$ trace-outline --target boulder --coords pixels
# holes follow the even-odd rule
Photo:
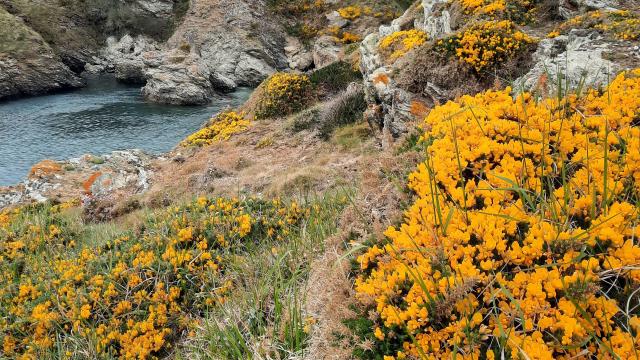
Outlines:
[[[304,71],[308,70],[313,67],[314,61],[313,54],[309,51],[306,48],[299,39],[292,37],[287,37],[287,44],[284,49],[287,57],[289,68],[300,71]]]
[[[344,55],[344,50],[337,37],[325,35],[318,38],[315,42],[313,52],[313,60],[316,68],[320,68],[324,67],[341,59]]]
[[[148,78],[146,86],[142,90],[142,94],[146,100],[157,103],[177,105],[203,105],[208,103],[213,99],[214,91],[209,70],[202,64],[196,61],[190,60],[190,65],[178,64],[164,64],[158,68],[150,69],[146,74]]]
[[[555,38],[542,40],[533,56],[534,64],[530,71],[515,81],[516,90],[542,90],[552,93],[556,91],[558,78],[561,79],[563,87],[575,88],[579,86],[599,86],[607,84],[621,70],[621,66],[607,59],[602,55],[611,50],[609,43],[602,41],[602,37],[596,31],[580,30],[572,30],[568,35],[559,36]],[[541,85],[547,89],[540,89]]]
[[[338,12],[339,11],[334,11],[330,12],[325,15],[326,18],[329,22],[329,27],[340,29],[344,28],[348,26],[350,22],[346,19],[343,18]]]

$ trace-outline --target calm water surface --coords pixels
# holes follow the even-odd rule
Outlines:
[[[167,152],[188,135],[199,128],[211,115],[228,106],[238,106],[248,98],[251,89],[242,89],[233,94],[216,99],[211,105],[200,107],[187,107],[169,106],[145,103],[141,97],[139,88],[120,84],[112,78],[89,79],[88,87],[67,93],[0,102],[0,186],[16,184],[24,178],[33,165],[44,159],[62,160],[87,154],[103,154],[118,150],[138,148],[151,153]]]

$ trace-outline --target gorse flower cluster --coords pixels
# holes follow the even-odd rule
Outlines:
[[[232,135],[246,130],[250,126],[250,121],[244,118],[244,114],[231,111],[226,111],[217,115],[212,119],[210,120],[208,125],[185,139],[183,143],[184,146],[197,146],[210,145],[215,142],[222,141],[230,139]]]
[[[41,205],[0,214],[0,343],[3,355],[10,358],[32,359],[47,354],[52,358],[63,358],[82,349],[87,358],[105,358],[146,359],[162,355],[194,326],[205,311],[224,302],[234,283],[224,277],[225,265],[253,244],[269,239],[277,240],[297,230],[298,224],[308,216],[309,210],[294,203],[249,199],[242,201],[219,198],[209,199],[204,197],[181,207],[173,207],[149,219],[139,230],[96,243],[76,243],[78,236],[60,211],[64,208]]]
[[[262,86],[262,94],[257,105],[256,118],[267,118],[288,115],[302,109],[310,99],[312,95],[312,84],[308,76],[301,74],[287,73],[281,72],[273,75],[264,82]]]
[[[378,318],[374,335],[387,350],[387,358],[452,358],[576,359],[583,356],[601,359],[636,359],[640,351],[640,249],[638,235],[640,184],[640,69],[619,75],[603,92],[589,90],[584,94],[541,99],[525,92],[514,99],[510,90],[490,91],[435,107],[425,120],[426,159],[409,178],[409,186],[418,197],[406,213],[403,225],[386,230],[387,243],[370,247],[358,260],[363,274],[355,281],[359,299],[371,305]]]
[[[503,20],[499,21],[488,21],[479,23],[447,39],[440,40],[437,45],[445,50],[444,51],[455,55],[462,61],[472,66],[478,72],[494,67],[514,56],[529,45],[535,42],[535,40],[517,29],[515,24],[509,20]]]
[[[606,35],[609,34],[618,39],[623,40],[636,40],[640,38],[640,18],[636,13],[625,10],[596,10],[575,17],[562,24],[551,33],[549,37],[555,37],[572,29],[581,28],[595,29]]]
[[[428,36],[424,31],[413,29],[411,30],[397,31],[383,38],[380,42],[379,47],[383,54],[393,60],[400,58],[415,48],[424,44],[427,40]]]
[[[343,18],[349,20],[354,20],[360,17],[361,16],[363,11],[361,7],[357,6],[346,6],[348,7],[341,8],[337,10],[338,14]]]
[[[537,1],[525,0],[508,1],[504,0],[460,0],[460,3],[465,11],[466,14],[476,15],[493,20],[506,19],[514,21],[518,23],[524,23],[530,21],[536,9]]]

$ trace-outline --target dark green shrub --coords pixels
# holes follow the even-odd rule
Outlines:
[[[310,80],[318,90],[330,93],[336,93],[345,89],[350,83],[362,80],[362,74],[349,63],[343,61],[339,61],[317,70],[310,75]]]
[[[319,133],[322,138],[327,139],[332,133],[338,127],[354,123],[362,119],[364,111],[366,110],[367,104],[364,97],[364,92],[363,87],[354,83],[348,89],[326,104],[324,110],[320,113],[319,120]]]

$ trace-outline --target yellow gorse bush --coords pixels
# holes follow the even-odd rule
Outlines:
[[[460,60],[474,67],[476,71],[480,72],[488,68],[496,66],[516,55],[526,47],[536,41],[533,38],[518,30],[513,22],[509,20],[504,20],[500,21],[490,21],[482,22],[472,26],[463,32],[459,33],[448,39],[443,39],[438,42],[438,46],[444,48],[447,52],[455,54]]]
[[[508,1],[504,0],[460,0],[460,3],[465,11],[466,14],[476,15],[494,20],[503,19],[507,19],[521,23],[527,22],[531,20],[532,16],[536,9],[537,1],[523,0],[512,0]]]
[[[380,42],[379,47],[382,52],[392,60],[400,58],[415,48],[424,44],[428,40],[428,35],[423,31],[415,29],[409,30],[397,31],[383,38]]]
[[[186,138],[183,143],[184,146],[199,146],[210,145],[215,142],[222,141],[230,139],[232,135],[246,130],[250,125],[250,121],[244,118],[244,114],[231,111],[226,111],[217,115],[209,121],[209,124],[205,127]]]
[[[288,115],[302,109],[310,99],[312,90],[312,84],[308,76],[303,74],[287,73],[281,72],[273,75],[264,81],[262,88],[262,93],[257,105],[256,118],[267,118]]]
[[[586,356],[601,359],[632,359],[640,353],[640,245],[638,241],[640,186],[640,69],[619,75],[604,92],[589,89],[586,94],[542,99],[525,92],[514,99],[509,89],[470,95],[434,108],[425,120],[426,159],[409,177],[409,186],[418,196],[400,226],[387,229],[388,243],[370,247],[358,260],[363,271],[355,283],[359,299],[370,304],[379,317],[374,334],[390,358],[443,358],[492,359],[505,356],[516,359],[572,359]]]
[[[358,6],[346,6],[348,7],[341,8],[337,10],[337,11],[342,18],[349,20],[354,20],[358,18],[362,15],[362,8]]]
[[[75,354],[79,351],[91,358],[149,359],[164,353],[194,325],[207,309],[224,302],[233,285],[224,275],[225,264],[240,255],[246,247],[268,239],[278,240],[297,230],[298,225],[310,210],[291,203],[253,199],[242,200],[202,197],[182,207],[173,207],[148,220],[140,231],[125,234],[97,244],[83,242],[54,206],[40,205],[0,214],[0,340],[2,357],[31,359],[48,354],[46,358],[62,358],[68,353]]]

